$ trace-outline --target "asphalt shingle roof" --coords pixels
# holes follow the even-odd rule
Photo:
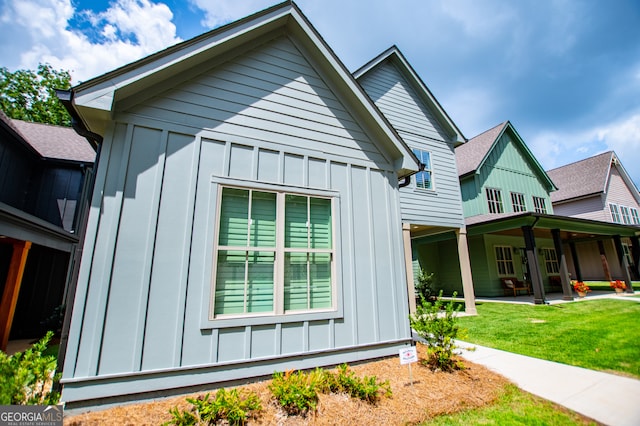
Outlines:
[[[94,162],[96,154],[87,140],[76,133],[72,128],[46,124],[29,122],[13,119],[9,119],[13,128],[18,130],[19,134],[23,136],[24,140],[44,158],[58,159],[82,162]]]
[[[559,202],[571,199],[600,193],[605,191],[612,160],[613,152],[609,151],[604,153],[548,171],[547,173],[559,189],[551,194],[551,198],[552,202]]]
[[[498,137],[509,121],[506,121],[472,138],[467,142],[455,148],[455,152],[458,171],[458,175],[462,176],[476,171]]]

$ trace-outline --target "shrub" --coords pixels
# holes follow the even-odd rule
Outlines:
[[[0,405],[54,405],[58,403],[60,394],[52,390],[54,383],[59,380],[59,376],[55,374],[57,363],[56,355],[42,355],[54,334],[50,330],[43,338],[23,353],[18,352],[11,356],[0,351],[0,392]]]
[[[196,398],[188,398],[186,399],[192,406],[190,411],[180,411],[175,407],[169,411],[173,418],[165,424],[168,425],[185,426],[200,424],[215,424],[225,419],[231,425],[244,425],[249,418],[255,417],[262,408],[258,396],[253,392],[239,392],[236,388],[228,391],[223,388],[216,392],[215,396],[211,399],[209,394]]]
[[[381,394],[387,396],[391,396],[391,390],[388,381],[382,382],[377,381],[376,376],[359,378],[355,375],[353,371],[349,369],[347,364],[343,364],[337,367],[337,375],[330,372],[325,372],[326,376],[325,383],[327,384],[326,388],[329,392],[340,393],[345,393],[353,398],[357,398],[370,403],[374,404],[379,401]]]
[[[455,340],[458,336],[460,331],[456,314],[461,309],[461,305],[456,303],[452,300],[445,305],[441,299],[442,295],[441,290],[439,296],[435,302],[431,303],[423,299],[417,308],[415,314],[409,317],[411,327],[419,336],[425,340],[428,346],[428,358],[425,363],[433,369],[439,369],[445,371],[452,371],[456,369],[461,369],[462,365],[454,360]],[[454,292],[453,297],[458,295]]]
[[[272,382],[269,386],[269,388],[279,404],[280,404],[288,415],[300,415],[305,416],[310,411],[315,411],[318,403],[318,389],[323,387],[322,383],[324,376],[318,368],[311,374],[306,374],[301,371],[288,371],[284,373],[280,372],[274,373]]]
[[[431,300],[434,295],[435,273],[428,273],[424,270],[422,268],[416,278],[416,282],[415,289],[421,300]]]

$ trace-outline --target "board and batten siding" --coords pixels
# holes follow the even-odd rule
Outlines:
[[[475,184],[466,179],[462,189],[464,204],[464,211],[466,217],[489,213],[485,188],[495,188],[501,190],[504,212],[513,212],[513,207],[511,201],[511,192],[524,194],[526,206],[526,211],[534,211],[533,196],[544,198],[548,214],[554,214],[551,200],[546,188],[541,182],[536,172],[527,159],[527,155],[519,148],[508,133],[504,133],[495,145],[482,166],[479,174],[475,176]]]
[[[429,151],[431,156],[433,191],[415,187],[415,177],[409,186],[400,189],[400,196],[403,221],[416,224],[458,228],[464,225],[462,210],[462,204],[455,160],[454,147],[441,126],[413,88],[393,63],[385,61],[361,77],[359,81],[366,92],[409,147]]]
[[[410,340],[397,176],[386,157],[369,138],[291,40],[283,36],[165,91],[117,114],[104,140],[85,245],[72,321],[63,379],[63,400],[68,402],[199,385],[271,374],[277,370],[313,367],[394,354]],[[338,311],[329,318],[315,319],[314,315],[279,316],[267,320],[253,319],[219,327],[207,317],[211,295],[218,184],[222,180],[248,186],[261,185],[331,192],[336,200],[335,254]]]

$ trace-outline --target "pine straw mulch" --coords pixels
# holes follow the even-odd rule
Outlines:
[[[377,405],[372,405],[342,394],[320,395],[317,413],[305,417],[289,417],[276,405],[268,388],[269,380],[249,384],[242,387],[256,392],[261,399],[263,408],[258,419],[249,423],[263,425],[318,425],[373,424],[395,425],[414,424],[436,416],[487,405],[494,401],[508,382],[505,378],[479,365],[461,359],[466,368],[452,373],[434,372],[419,363],[412,364],[413,386],[410,382],[407,365],[400,365],[398,356],[350,366],[357,376],[376,376],[380,381],[389,380],[392,392],[392,397],[383,397]],[[191,407],[184,398],[201,395],[201,393],[168,398],[151,402],[125,405],[105,410],[86,413],[64,418],[67,425],[159,425],[171,419],[169,409],[175,406],[186,411]],[[418,344],[419,359],[426,359],[426,351],[423,345]]]

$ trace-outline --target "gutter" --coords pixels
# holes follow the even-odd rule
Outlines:
[[[103,143],[103,137],[89,130],[80,117],[73,104],[74,93],[72,89],[67,90],[55,89],[56,95],[71,117],[72,128],[81,136],[87,139],[95,151],[98,151],[98,147]]]

